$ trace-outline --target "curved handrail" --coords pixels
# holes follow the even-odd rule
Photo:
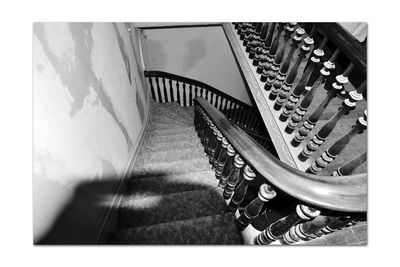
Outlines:
[[[195,98],[195,105],[200,106],[225,137],[248,164],[271,184],[279,189],[296,198],[306,203],[319,207],[331,210],[347,212],[365,212],[367,209],[367,178],[366,174],[362,174],[346,176],[322,176],[305,173],[295,169],[285,164],[276,158],[246,134],[241,128],[227,120],[222,113],[221,113],[205,100],[201,98]]]
[[[145,77],[163,77],[169,79],[178,80],[178,81],[204,88],[210,91],[220,95],[225,98],[244,107],[245,108],[250,110],[254,112],[255,109],[249,105],[213,87],[205,83],[189,78],[166,72],[161,71],[149,70],[145,70],[144,73]]]

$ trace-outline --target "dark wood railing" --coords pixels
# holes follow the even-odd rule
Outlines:
[[[364,97],[366,90],[366,47],[336,23],[233,23],[237,39],[252,65],[257,68],[251,70],[261,83],[262,87],[254,86],[253,97],[260,99],[260,95],[267,96],[265,100],[257,100],[263,104],[256,103],[261,112],[270,112],[266,115],[276,121],[270,124],[264,121],[274,140],[280,139],[292,154],[286,158],[293,158],[294,165],[303,170],[312,173],[319,173],[340,154],[352,138],[365,131],[367,124],[366,104]],[[322,122],[321,119],[324,113],[334,101],[340,109]],[[353,85],[349,82],[352,78],[355,69],[360,86],[351,90],[347,89]],[[347,158],[352,167],[344,169],[354,171],[358,164],[366,161],[353,161]],[[340,137],[335,140],[330,139],[331,132],[343,130]],[[344,63],[348,66],[339,66],[338,59],[345,57]],[[354,118],[354,124],[350,126],[348,121],[343,118]],[[365,156],[355,155],[364,159],[366,154],[360,152]],[[300,65],[304,65],[304,70],[300,71]],[[257,91],[258,87],[263,92],[263,94]],[[326,94],[320,93],[326,89]]]
[[[257,110],[250,106],[205,83],[192,79],[167,72],[146,70],[144,74],[150,86],[152,98],[160,103],[171,102],[176,102],[183,106],[192,106],[194,97],[202,97],[209,101],[212,105],[225,114],[228,119],[234,122],[259,143],[276,156],[276,152],[268,133]]]
[[[209,102],[201,98],[194,99],[195,109],[194,126],[216,172],[216,176],[219,181],[218,185],[224,189],[224,196],[231,211],[241,211],[237,219],[238,228],[245,230],[256,222],[266,221],[253,239],[252,243],[259,244],[269,244],[277,240],[284,244],[291,244],[301,240],[306,241],[316,238],[352,224],[365,216],[367,208],[367,182],[365,174],[346,176],[319,176],[302,172],[283,163],[251,138],[238,126],[230,121]],[[253,200],[243,201],[250,197],[248,187],[261,184],[257,196]],[[280,198],[280,203],[287,203],[287,205],[274,205],[272,200]]]

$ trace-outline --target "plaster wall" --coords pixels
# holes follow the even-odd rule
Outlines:
[[[144,87],[137,30],[132,25],[121,23],[33,23],[33,92],[34,100],[33,159],[34,163],[33,178],[33,217],[34,243],[91,243],[96,235],[96,226],[104,214],[104,210],[110,202],[121,179],[122,174],[131,154],[137,143],[146,118],[148,107],[148,93]]]

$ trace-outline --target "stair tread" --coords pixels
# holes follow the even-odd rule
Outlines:
[[[128,180],[127,193],[126,199],[135,199],[144,197],[153,196],[176,193],[181,192],[188,191],[212,189],[216,187],[217,183],[214,172],[212,171],[203,171],[199,172],[193,172],[184,174],[176,175],[168,175],[138,179]]]
[[[173,149],[165,151],[149,152],[145,152],[141,153],[135,165],[135,166],[140,168],[140,166],[150,164],[162,162],[163,163],[173,162],[183,160],[198,159],[202,159],[208,162],[208,157],[203,153],[205,152],[199,149],[194,150],[191,148],[186,149]]]
[[[226,212],[226,207],[223,199],[221,190],[214,189],[212,190],[199,190],[182,192],[164,195],[133,199],[124,199],[121,204],[118,223],[120,228],[135,227],[162,223],[193,218],[202,217]]]
[[[196,134],[196,132],[193,127],[194,126],[171,126],[171,127],[167,129],[149,128],[145,135],[145,138],[149,138],[153,136],[167,135],[180,134],[185,134],[183,133],[192,134]]]
[[[186,245],[235,245],[242,244],[241,236],[235,225],[233,212],[223,214],[201,217],[193,219],[176,221],[148,226],[123,229],[114,233],[110,241],[111,244],[135,244]]]
[[[154,142],[151,140],[145,140],[141,148],[140,152],[143,153],[161,151],[165,151],[175,149],[188,149],[190,148],[194,150],[199,149],[203,150],[204,149],[200,142],[201,141],[185,140],[166,141],[164,142]]]
[[[200,143],[200,141],[196,134],[194,133],[181,133],[177,134],[163,135],[158,136],[158,135],[152,137],[144,140],[144,143],[153,142],[151,143],[164,142],[185,141],[197,142]]]

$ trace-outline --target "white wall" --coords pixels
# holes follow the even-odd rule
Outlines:
[[[175,74],[198,80],[208,84],[246,103],[252,105],[249,97],[227,40],[221,27],[195,27],[191,28],[180,28],[144,30],[149,61],[149,69],[169,72]]]
[[[135,148],[145,120],[146,112],[148,108],[147,93],[143,87],[139,73],[140,63],[138,59],[137,36],[130,36],[126,23],[35,23],[33,29],[34,151],[33,204],[34,242],[59,243],[82,243],[91,242],[96,234],[94,225],[98,224],[118,185],[131,152]]]

